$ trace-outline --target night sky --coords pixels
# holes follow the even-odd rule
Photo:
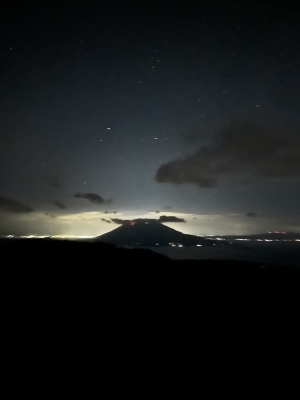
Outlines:
[[[300,232],[300,17],[298,9],[290,9],[285,2],[191,1],[44,1],[35,2],[1,2],[0,21],[0,234],[75,235],[99,235],[116,228],[121,219],[152,218],[173,221],[167,225],[182,232],[201,235],[256,233],[276,230]]]

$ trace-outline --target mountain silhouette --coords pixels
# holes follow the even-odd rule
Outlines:
[[[126,222],[114,230],[98,237],[94,240],[121,246],[145,246],[149,247],[156,246],[168,246],[172,244],[187,246],[203,245],[210,246],[217,244],[221,244],[216,240],[212,240],[192,235],[185,234],[162,224],[156,220],[146,219],[138,219]]]

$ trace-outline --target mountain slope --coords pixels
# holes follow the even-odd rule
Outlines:
[[[125,245],[130,246],[168,246],[170,243],[181,244],[185,246],[208,245],[212,245],[218,242],[196,236],[184,234],[166,226],[155,220],[133,220],[111,231],[96,238],[97,241],[123,246]]]

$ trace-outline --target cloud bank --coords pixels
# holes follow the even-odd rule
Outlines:
[[[111,221],[117,224],[122,225],[126,225],[133,222],[145,222],[150,223],[157,222],[161,223],[174,222],[178,222],[182,223],[183,221],[184,223],[186,222],[183,218],[179,218],[175,216],[159,216],[161,217],[157,219],[137,218],[139,219],[130,220],[126,219],[112,218]]]
[[[160,166],[156,173],[155,178],[157,182],[179,184],[192,183],[204,188],[216,187],[221,179],[225,174],[238,175],[245,173],[258,177],[277,179],[300,177],[300,133],[290,128],[282,129],[276,129],[257,124],[244,122],[237,122],[229,125],[220,130],[214,141],[211,145],[200,147],[194,154],[174,160]]]

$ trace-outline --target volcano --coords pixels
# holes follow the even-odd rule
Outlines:
[[[119,246],[149,247],[158,246],[168,246],[173,244],[175,245],[190,246],[203,245],[210,246],[215,244],[219,244],[217,240],[212,240],[192,235],[184,234],[164,225],[156,220],[140,220],[139,219],[126,222],[114,230],[100,236],[95,239],[100,242],[109,243]]]

